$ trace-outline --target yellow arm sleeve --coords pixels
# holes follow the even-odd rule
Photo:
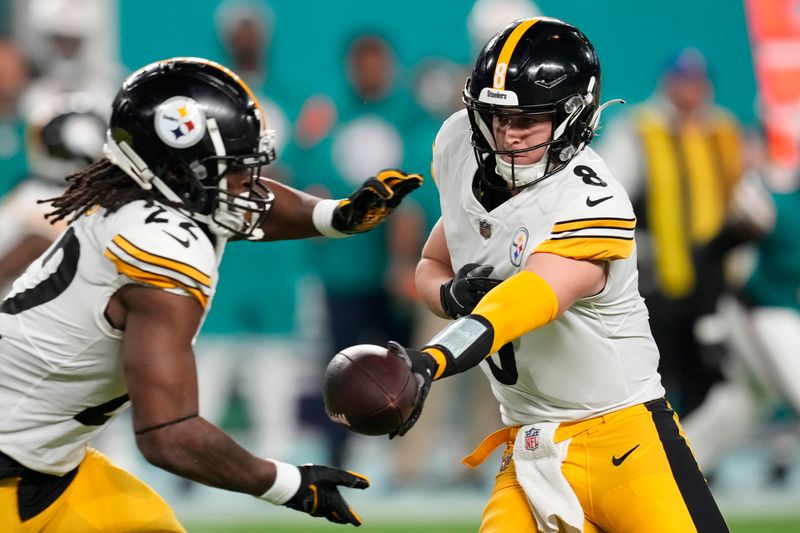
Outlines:
[[[558,313],[558,301],[552,288],[541,276],[529,271],[523,271],[509,278],[487,293],[471,314],[483,316],[493,326],[494,334],[492,346],[488,355],[495,352],[503,345],[521,336],[554,320]]]
[[[550,322],[556,318],[558,311],[558,302],[554,291],[544,279],[530,271],[524,271],[509,278],[487,293],[470,315],[458,319],[432,339],[422,350],[436,361],[435,380],[465,371],[475,366],[506,343]]]

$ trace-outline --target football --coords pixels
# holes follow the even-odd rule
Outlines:
[[[390,433],[407,420],[413,410],[417,388],[416,381],[406,361],[398,355],[388,353],[385,347],[375,345],[363,344],[349,347],[336,354],[328,365],[323,378],[323,396],[327,415],[334,422],[364,435],[382,435]]]

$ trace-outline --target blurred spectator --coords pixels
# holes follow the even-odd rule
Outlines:
[[[30,0],[20,15],[19,39],[33,63],[36,76],[23,97],[22,106],[23,115],[29,113],[41,102],[55,95],[65,92],[84,92],[90,94],[98,107],[109,107],[123,73],[110,34],[113,18],[111,3],[100,0]]]
[[[203,396],[201,414],[216,424],[225,424],[226,414],[235,413],[245,424],[255,453],[269,453],[289,458],[294,451],[298,416],[296,412],[301,377],[305,375],[303,353],[311,351],[306,345],[308,320],[303,316],[304,280],[309,271],[310,242],[296,240],[275,242],[268,247],[251,246],[243,242],[228,243],[220,269],[223,282],[219,284],[212,309],[204,324],[196,347],[199,383]],[[219,37],[229,56],[225,63],[246,81],[264,107],[268,126],[280,141],[276,147],[278,159],[263,170],[265,175],[279,181],[287,181],[289,170],[282,155],[291,136],[291,128],[285,114],[273,99],[267,79],[273,13],[265,3],[256,1],[226,1],[214,13]]]
[[[541,11],[535,2],[531,0],[476,0],[469,14],[467,23],[472,49],[472,54],[476,55],[490,38],[496,33],[497,29],[503,27],[512,21],[523,18],[537,17],[542,15]]]
[[[90,97],[86,94],[72,93],[41,103],[32,113],[26,125],[25,147],[30,165],[30,175],[0,200],[0,226],[3,230],[0,234],[0,293],[4,294],[10,282],[19,276],[31,262],[46,250],[67,223],[52,225],[43,216],[51,210],[51,206],[36,201],[59,196],[66,187],[66,177],[100,158],[105,135],[105,119],[92,105]]]
[[[9,39],[0,39],[0,198],[24,178],[27,172],[27,166],[24,147],[24,122],[21,117],[19,107],[19,99],[28,81],[28,70],[21,52],[13,41]]]
[[[704,319],[714,315],[719,297],[726,291],[723,268],[725,253],[745,238],[729,219],[730,198],[743,173],[742,148],[739,125],[728,111],[713,103],[713,92],[704,56],[697,49],[685,48],[668,63],[656,92],[650,100],[632,109],[601,132],[598,151],[630,195],[637,217],[637,244],[640,290],[648,305],[653,333],[662,355],[660,369],[668,397],[679,413],[686,414],[699,405],[712,383],[719,379],[719,362],[723,345],[715,327],[702,327]]]
[[[762,215],[755,221],[765,233],[755,246],[755,260],[752,271],[743,289],[743,306],[732,299],[725,306],[728,327],[732,338],[732,351],[737,357],[725,367],[727,381],[715,385],[710,391],[707,400],[684,421],[684,428],[700,464],[710,472],[715,472],[726,455],[736,446],[752,438],[761,421],[768,419],[786,403],[795,417],[800,413],[800,360],[797,356],[797,348],[800,343],[800,193],[800,170],[765,165],[752,177],[762,189],[762,195],[750,194],[747,201],[751,213],[757,205]],[[784,483],[796,445],[796,429],[789,438],[769,440],[766,448],[772,448],[772,461],[769,482]]]
[[[395,52],[385,38],[375,33],[364,32],[349,41],[345,56],[347,86],[336,89],[331,99],[315,95],[305,107],[298,121],[298,138],[306,144],[302,154],[297,160],[297,176],[314,176],[317,181],[305,184],[316,193],[334,197],[345,195],[361,175],[373,173],[382,167],[399,167],[416,172],[427,170],[406,161],[405,141],[412,125],[421,117],[410,95],[397,85]],[[416,262],[415,234],[423,229],[413,211],[400,209],[386,223],[357,241],[348,239],[318,242],[314,255],[314,263],[325,293],[324,299],[327,318],[327,336],[330,344],[320,355],[320,374],[334,353],[345,347],[361,343],[384,344],[390,339],[409,339],[413,304],[399,287],[408,286],[409,280],[401,275],[404,266]],[[305,418],[322,426],[327,441],[331,464],[340,465],[344,463],[350,431],[328,421],[322,409],[319,392],[317,388],[304,404]],[[389,235],[400,237],[405,241],[390,240]],[[389,259],[392,252],[404,256]]]
[[[282,89],[270,79],[270,63],[269,59],[274,27],[274,13],[267,3],[257,0],[228,0],[221,3],[215,12],[215,19],[218,36],[228,58],[227,64],[244,80],[259,99],[265,111],[269,127],[275,131],[275,144],[277,161],[272,163],[272,178],[287,181],[291,169],[285,167],[281,159],[292,133],[292,129],[280,96]]]

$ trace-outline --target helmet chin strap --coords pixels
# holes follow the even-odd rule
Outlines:
[[[540,161],[536,163],[526,165],[522,165],[507,162],[500,157],[496,157],[496,171],[510,187],[518,187],[527,185],[539,179],[545,174],[548,160],[546,151]]]

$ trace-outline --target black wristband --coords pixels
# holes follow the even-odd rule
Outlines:
[[[489,355],[494,339],[494,330],[492,325],[485,317],[478,315],[469,315],[455,321],[436,336],[424,348],[435,348],[444,354],[446,361],[446,366],[439,379],[463,372],[477,365]]]

